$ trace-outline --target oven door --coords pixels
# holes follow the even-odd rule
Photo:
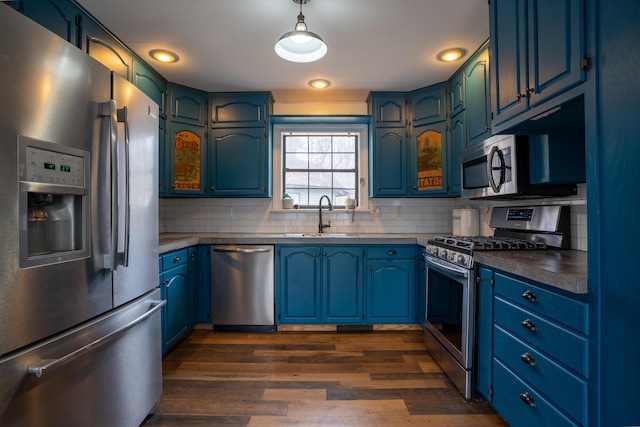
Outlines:
[[[454,265],[427,255],[426,262],[427,288],[426,295],[426,317],[425,328],[456,362],[463,370],[468,371],[472,366],[472,358],[475,297],[473,292],[475,276],[474,270]]]

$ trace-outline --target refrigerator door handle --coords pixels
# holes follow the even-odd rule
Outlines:
[[[130,224],[130,181],[130,135],[128,113],[128,109],[126,106],[117,110],[117,121],[124,124],[124,150],[125,154],[124,158],[125,178],[125,187],[124,185],[125,196],[124,235],[124,253],[118,253],[118,258],[119,264],[128,267],[129,263]]]
[[[32,364],[27,367],[27,372],[32,375],[38,378],[42,376],[47,370],[75,358],[88,351],[100,345],[104,344],[115,337],[140,323],[158,311],[162,306],[166,304],[166,300],[153,300],[148,302],[150,303],[150,309],[135,319],[119,328],[70,353],[57,359],[44,359]]]
[[[110,253],[104,254],[103,263],[103,268],[115,271],[117,267],[118,222],[118,190],[117,181],[118,177],[117,146],[117,113],[115,100],[111,100],[101,104],[103,117],[108,117],[108,126],[103,126],[103,132],[101,136],[101,142],[108,141],[111,166],[111,233],[110,237],[111,245],[111,249]]]

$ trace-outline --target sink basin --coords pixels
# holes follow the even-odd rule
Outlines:
[[[351,237],[357,237],[357,234],[341,233],[292,233],[290,234],[284,234],[285,237],[311,238],[316,238],[323,237],[328,238]]]

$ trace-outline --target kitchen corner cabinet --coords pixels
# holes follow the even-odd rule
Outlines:
[[[368,323],[377,324],[399,323],[404,324],[418,323],[415,300],[416,294],[415,281],[417,265],[415,259],[415,246],[411,245],[390,246],[384,245],[376,245],[366,247],[367,256],[366,307],[366,319]]]
[[[175,84],[169,84],[170,112],[170,120],[173,122],[179,122],[185,124],[190,124],[203,127],[206,126],[207,112],[207,93],[199,90]]]
[[[584,0],[492,0],[490,4],[490,28],[492,75],[492,109],[494,113],[493,126],[500,124],[541,104],[578,85],[584,81],[586,72],[583,68],[583,60],[585,56],[585,21]]]
[[[163,187],[168,191],[163,195],[177,196],[181,195],[188,196],[201,196],[205,194],[205,163],[206,131],[204,127],[170,120],[166,134],[167,142],[164,152],[166,159],[160,159],[161,164],[167,168],[164,172],[160,171],[160,175],[165,179],[166,183]]]
[[[449,148],[446,121],[412,127],[410,148],[411,172],[411,188],[410,193],[412,196],[445,195],[450,191],[448,175],[449,171],[448,163],[449,155]]]
[[[589,370],[588,351],[588,306],[584,298],[551,288],[539,283],[478,265],[480,279],[478,317],[478,387],[507,422],[514,427],[540,425],[567,426],[588,425],[588,374]],[[491,354],[491,365],[488,358]]]
[[[364,323],[363,304],[363,261],[362,246],[282,246],[277,248],[278,263],[276,267],[277,287],[276,315],[278,324],[360,324]]]
[[[162,299],[167,301],[166,305],[162,307],[162,350],[163,354],[182,338],[189,331],[189,285],[188,274],[189,270],[188,261],[188,253],[187,249],[183,249],[165,254],[160,257],[161,261],[160,286]]]

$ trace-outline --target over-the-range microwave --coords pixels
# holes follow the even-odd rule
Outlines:
[[[531,184],[530,170],[529,137],[525,135],[495,135],[461,152],[461,197],[473,199],[482,198],[500,198],[505,199],[535,197],[556,197],[573,195],[577,194],[577,186],[571,183],[553,184],[554,183]]]

